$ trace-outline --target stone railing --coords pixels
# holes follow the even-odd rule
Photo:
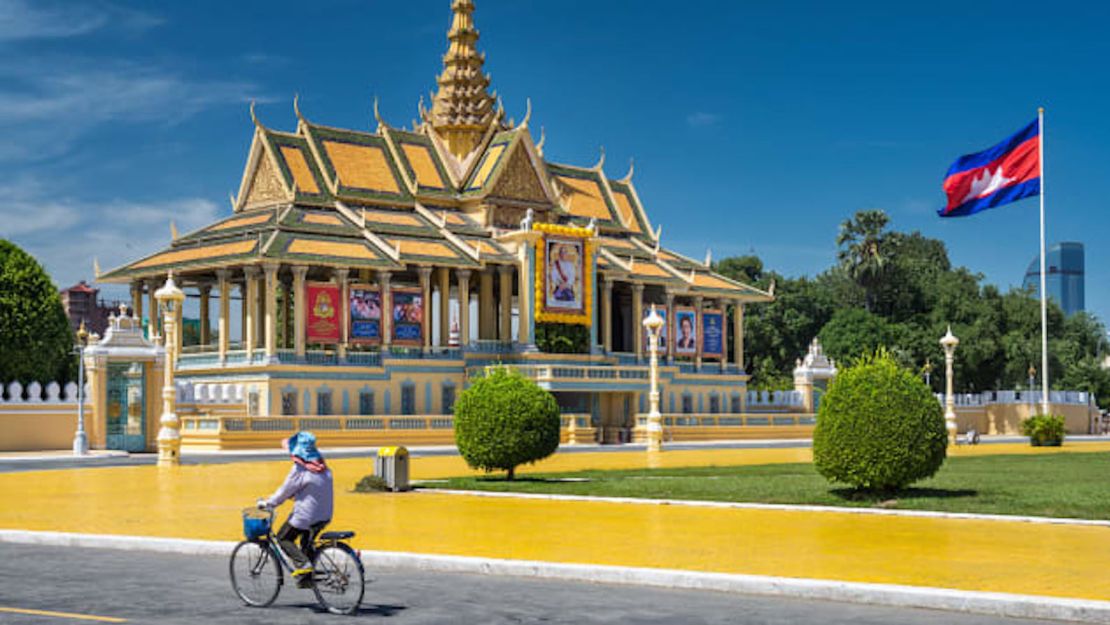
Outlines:
[[[774,410],[798,410],[804,406],[804,397],[802,392],[794,390],[787,391],[780,390],[776,391],[747,391],[746,396],[747,409],[756,412]]]
[[[1040,404],[1042,396],[1042,391],[1016,390],[1007,391],[989,391],[978,393],[958,393],[954,395],[954,404],[959,407],[987,406],[993,404]],[[1082,391],[1049,391],[1049,403],[1061,405],[1087,405],[1093,401],[1090,393]],[[942,405],[946,401],[943,393],[934,394]]]
[[[38,382],[32,382],[25,387],[18,380],[5,385],[0,385],[0,403],[8,404],[31,403],[46,403],[53,404],[76,403],[78,399],[78,385],[72,381],[63,386],[55,382],[48,382],[45,386]],[[85,392],[86,403],[91,392],[91,387],[86,383]]]
[[[662,414],[662,420],[664,428],[715,427],[761,427],[784,426],[813,426],[816,422],[816,415],[799,413],[793,414],[745,414]],[[648,415],[643,413],[637,413],[636,418],[637,427],[647,427]]]

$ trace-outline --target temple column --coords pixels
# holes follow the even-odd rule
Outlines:
[[[131,284],[132,312],[132,316],[139,321],[140,325],[142,323],[143,311],[143,303],[142,299],[143,291],[143,283],[140,281],[136,281]]]
[[[265,355],[268,362],[275,362],[277,350],[277,287],[278,283],[277,276],[280,265],[267,263],[263,267],[265,281],[264,286],[265,291],[264,296],[265,314],[264,333],[265,337],[264,342]]]
[[[258,314],[257,305],[257,284],[256,277],[259,272],[257,268],[252,266],[248,266],[243,268],[245,283],[244,305],[245,313],[245,330],[243,340],[247,363],[251,362],[256,342],[256,335]]]
[[[253,347],[260,350],[264,349],[266,333],[266,320],[267,310],[266,301],[265,278],[263,272],[260,270],[254,279],[254,317],[255,328],[254,339],[255,341]]]
[[[534,342],[533,331],[534,307],[533,299],[534,295],[532,291],[530,277],[530,268],[534,266],[534,251],[530,243],[524,253],[527,260],[523,260],[518,268],[518,342],[523,346],[529,346]]]
[[[218,269],[216,273],[218,281],[219,300],[218,333],[218,348],[219,358],[221,365],[225,362],[229,345],[230,313],[230,271],[226,269]]]
[[[153,341],[155,337],[159,336],[159,310],[157,301],[155,297],[155,292],[159,286],[156,280],[149,280],[146,284],[148,296],[148,305],[149,315],[148,328],[148,338]]]
[[[727,308],[727,301],[723,299],[715,300],[715,307],[720,310],[722,315],[721,326],[721,342],[722,350],[720,364],[721,362],[721,372],[724,373],[727,371],[727,363],[729,358],[727,346],[728,339]]]
[[[423,302],[422,327],[423,345],[423,351],[428,352],[432,346],[432,291],[431,276],[434,268],[424,266],[420,266],[418,272]]]
[[[739,371],[744,371],[744,333],[743,329],[744,311],[744,304],[739,300],[734,301],[734,361]]]
[[[510,265],[502,265],[498,267],[500,296],[499,295],[500,311],[500,328],[498,338],[503,342],[512,343],[511,329],[512,309],[512,275],[513,267]]]
[[[308,268],[304,266],[292,266],[293,278],[293,293],[294,311],[293,315],[294,335],[294,348],[297,359],[301,360],[305,357],[306,349],[305,304],[305,281]]]
[[[666,310],[667,310],[665,322],[667,345],[664,346],[667,356],[666,361],[668,365],[673,365],[674,361],[674,352],[669,345],[674,343],[676,335],[675,317],[674,308],[675,292],[668,288],[665,292]]]
[[[605,277],[603,283],[603,293],[601,298],[600,307],[602,318],[602,339],[604,352],[608,354],[612,352],[612,303],[613,281],[610,277]]]
[[[283,324],[281,336],[281,348],[288,349],[292,347],[292,342],[291,338],[293,325],[292,310],[293,290],[291,284],[286,280],[281,283],[282,291]]]
[[[439,305],[439,326],[440,336],[439,347],[446,347],[449,341],[450,323],[450,278],[449,269],[445,267],[437,268],[437,276],[438,290],[440,294]]]
[[[704,339],[701,335],[703,328],[702,316],[703,312],[703,297],[699,295],[695,297],[695,309],[696,313],[695,320],[695,335],[700,339]],[[695,370],[700,372],[702,365],[702,352],[701,354],[700,344],[696,346],[695,365]]]
[[[391,271],[378,271],[378,277],[381,300],[381,343],[383,352],[388,352],[392,342],[393,307],[392,303],[391,280]]]
[[[496,308],[494,302],[494,270],[488,266],[480,272],[479,279],[479,332],[478,339],[483,340],[491,340],[495,338],[496,330]]]
[[[638,363],[642,359],[643,351],[643,298],[644,284],[633,284],[633,338],[635,346],[635,354]]]
[[[456,270],[456,276],[458,285],[460,316],[459,320],[460,326],[459,342],[460,346],[464,348],[470,344],[470,295],[469,291],[471,270]]]
[[[207,347],[211,341],[209,322],[210,324],[210,305],[211,285],[206,284],[199,286],[200,298],[200,309],[199,314],[200,320],[200,326],[199,339],[201,345]]]
[[[337,351],[338,358],[341,362],[346,360],[347,351],[349,339],[348,318],[349,299],[348,282],[349,270],[345,268],[339,268],[334,271],[334,275],[339,287],[339,306],[337,307],[340,326],[340,336]]]
[[[239,345],[240,349],[246,349],[246,339],[248,324],[248,311],[247,282],[244,278],[243,282],[236,285],[238,290],[241,302],[240,315],[240,341]]]

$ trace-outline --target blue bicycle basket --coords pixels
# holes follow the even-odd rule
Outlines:
[[[253,540],[267,535],[270,529],[271,517],[268,512],[254,508],[248,508],[243,510],[243,532],[247,540]]]

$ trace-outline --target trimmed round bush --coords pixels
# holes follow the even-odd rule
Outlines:
[[[485,376],[477,379],[457,399],[454,409],[455,440],[460,453],[470,467],[487,471],[502,470],[507,471],[507,479],[514,479],[516,466],[537,461],[554,453],[559,446],[561,421],[559,408],[554,396],[517,372],[504,367],[489,370]]]
[[[888,353],[880,352],[840,372],[821,401],[813,441],[814,462],[818,472],[831,481],[848,484],[859,490],[893,491],[934,475],[944,462],[947,449],[947,435],[943,413],[939,403],[926,385],[910,371],[899,366]]]

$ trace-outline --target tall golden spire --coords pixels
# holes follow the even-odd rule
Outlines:
[[[451,152],[460,159],[470,153],[478,144],[496,118],[495,97],[489,93],[490,77],[482,72],[485,57],[477,51],[476,45],[479,34],[473,23],[474,0],[453,0],[452,9],[454,14],[451,28],[448,33],[449,47],[443,58],[444,69],[437,79],[438,91],[434,96],[431,110],[422,112],[424,118],[445,140]]]

